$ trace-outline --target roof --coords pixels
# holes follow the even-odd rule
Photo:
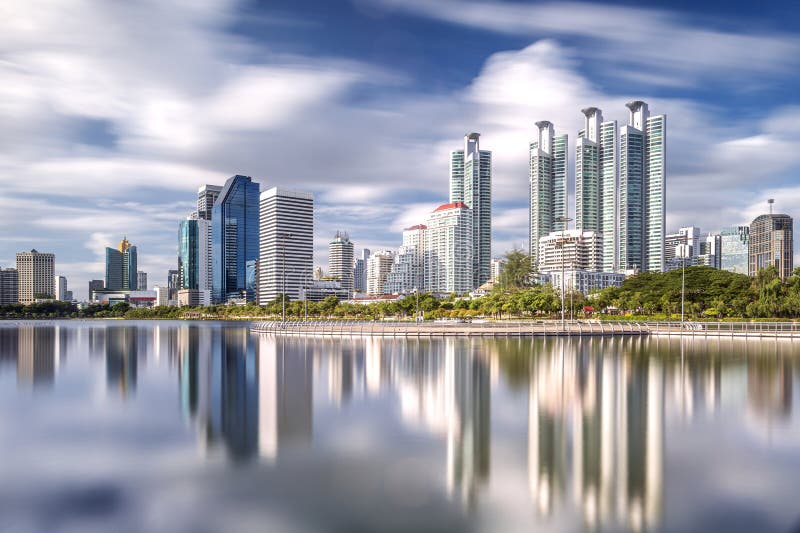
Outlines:
[[[467,208],[466,204],[464,202],[456,201],[458,202],[453,202],[441,205],[434,210],[434,212],[436,212],[449,209],[460,208]]]
[[[419,224],[415,225],[407,228],[406,227],[404,231],[421,230],[427,229],[427,226],[423,224]]]

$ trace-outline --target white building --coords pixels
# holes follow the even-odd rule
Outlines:
[[[56,300],[63,301],[67,301],[68,283],[66,277],[62,276],[54,276],[54,295]]]
[[[305,284],[309,283],[313,275],[313,211],[314,207],[313,193],[293,191],[275,187],[260,193],[260,240],[258,274],[258,302],[262,305],[275,300],[280,295],[284,293],[291,299],[302,299],[302,289]]]
[[[388,250],[378,250],[371,255],[367,261],[367,295],[379,295],[384,294],[385,283],[388,276],[391,271],[394,260],[394,253]]]
[[[367,276],[366,263],[371,254],[370,249],[364,248],[362,250],[361,257],[354,259],[353,264],[353,272],[354,284],[353,288],[355,293],[366,293],[367,287]]]
[[[565,223],[554,221],[560,217],[567,217],[567,155],[568,135],[555,136],[552,122],[539,120],[536,124],[537,136],[529,145],[529,172],[530,190],[529,239],[530,253],[534,266],[538,264],[539,239],[554,231],[563,229]]]
[[[586,295],[595,290],[599,290],[614,286],[619,287],[627,276],[623,273],[599,272],[582,270],[564,270],[564,285],[565,291],[572,291],[579,292]],[[546,283],[550,283],[555,289],[560,291],[562,279],[560,270],[554,270],[549,273],[540,275],[540,281]]]
[[[16,267],[18,274],[19,303],[29,304],[42,297],[54,298],[55,294],[54,279],[54,269],[55,257],[53,253],[40,253],[34,249],[29,252],[16,253]]]
[[[491,264],[491,276],[490,280],[494,283],[498,283],[501,275],[505,268],[507,263],[506,259],[502,258],[493,258]]]
[[[384,286],[384,293],[391,294],[411,293],[417,290],[421,290],[425,287],[424,260],[425,243],[427,226],[419,224],[405,229],[403,233],[403,244],[398,251],[393,264]]]
[[[170,305],[169,296],[169,288],[160,286],[154,286],[152,292],[156,293],[155,294],[155,306],[165,306]]]
[[[354,271],[353,267],[354,257],[354,247],[347,233],[342,231],[337,231],[335,237],[329,244],[329,275],[338,279],[343,289],[347,291],[347,298],[351,297],[354,287]]]
[[[178,305],[182,307],[187,306],[195,307],[211,305],[211,290],[185,289],[179,289],[177,295]]]
[[[578,270],[594,272],[602,271],[602,236],[596,232],[577,229],[570,230],[553,232],[539,240],[539,258],[538,273],[545,273],[560,272],[564,270]]]
[[[464,202],[453,202],[440,206],[430,214],[427,220],[424,261],[426,290],[431,292],[452,293],[466,293],[473,289],[472,256],[472,217],[469,209]]]

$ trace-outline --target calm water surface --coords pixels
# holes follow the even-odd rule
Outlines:
[[[76,322],[0,323],[0,531],[228,532],[251,531],[323,532],[396,531],[796,531],[800,525],[800,419],[799,415],[800,341],[637,339],[287,339],[249,334],[246,325],[172,322]]]

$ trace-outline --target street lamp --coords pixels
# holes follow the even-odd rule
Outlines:
[[[682,274],[681,297],[681,330],[685,329],[684,328],[684,313],[685,291],[685,261],[686,263],[685,250],[682,254]]]
[[[565,329],[565,312],[564,277],[565,273],[564,264],[564,256],[565,252],[564,248],[565,240],[565,230],[567,223],[573,220],[573,219],[566,216],[555,217],[554,222],[558,222],[562,223],[561,238],[561,305],[561,321],[562,333]]]
[[[282,240],[282,310],[282,323],[285,324],[286,304],[286,240],[294,236],[292,233],[278,233],[277,237]]]

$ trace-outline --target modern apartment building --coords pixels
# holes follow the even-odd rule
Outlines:
[[[259,294],[258,301],[262,305],[274,300],[283,294],[293,300],[302,298],[303,288],[310,286],[313,274],[314,199],[312,193],[289,190],[275,187],[260,193],[260,224]]]
[[[529,145],[529,195],[530,201],[529,224],[529,249],[534,268],[538,268],[539,239],[553,232],[566,227],[564,223],[556,220],[567,216],[567,163],[568,135],[554,135],[553,123],[546,121],[536,122],[537,136]]]
[[[386,281],[388,276],[391,271],[394,260],[394,253],[388,250],[378,250],[371,255],[367,261],[367,294],[372,296],[384,294]]]
[[[472,271],[473,262],[472,257],[472,219],[469,208],[462,202],[452,202],[440,206],[428,216],[425,242],[424,261],[424,273],[426,290],[430,292],[450,293],[454,292],[460,294],[472,290],[474,278]]]
[[[370,249],[364,248],[362,250],[361,257],[354,259],[353,266],[354,292],[361,293],[366,293],[367,287],[367,279],[366,260],[370,257],[371,253]]]
[[[247,273],[248,263],[252,266],[259,257],[259,184],[247,176],[235,175],[227,180],[214,204],[211,220],[212,232],[212,299],[214,303],[223,303],[231,299],[244,299],[255,302],[256,296],[255,286],[247,284]]]
[[[570,230],[553,232],[539,240],[539,273],[547,273],[564,270],[582,270],[594,272],[600,272],[602,268],[602,238],[597,232],[576,229]]]
[[[350,241],[348,233],[341,231],[337,231],[333,240],[329,242],[329,275],[338,279],[342,288],[348,292],[347,298],[351,298],[354,288],[354,271],[353,267],[354,259],[354,244]]]
[[[619,204],[619,269],[626,270],[638,268],[643,271],[659,272],[665,270],[664,242],[665,238],[666,174],[666,115],[650,116],[648,105],[640,100],[627,103],[629,111],[629,124],[620,129]]]
[[[472,259],[473,289],[488,281],[491,275],[491,193],[492,155],[491,151],[481,150],[479,144],[480,133],[468,133],[464,139],[464,149],[451,152],[450,185],[450,203],[463,202],[470,210],[472,218]]]
[[[759,216],[751,222],[749,234],[750,239],[749,246],[749,276],[756,276],[759,270],[772,266],[776,268],[781,279],[791,276],[793,268],[793,220],[790,216],[783,214],[768,214]]]
[[[421,291],[425,287],[424,260],[425,243],[427,226],[423,225],[416,225],[404,230],[403,235],[403,244],[398,251],[390,272],[385,283],[384,292],[388,294],[400,294]]]
[[[748,274],[749,270],[749,253],[750,231],[749,226],[733,226],[722,230],[720,234],[721,236],[721,268],[733,272],[743,274]]]
[[[178,292],[183,289],[188,289],[200,291],[206,291],[210,295],[212,288],[212,280],[209,270],[209,244],[210,224],[208,220],[200,218],[198,214],[193,213],[179,224],[178,241]]]
[[[584,129],[579,132],[576,147],[575,185],[576,221],[576,228],[601,233],[603,243],[603,270],[607,272],[616,271],[617,224],[616,209],[618,142],[618,130],[616,121],[603,121],[602,111],[594,106],[582,110],[585,120]]]
[[[0,305],[7,305],[19,303],[19,282],[18,271],[14,268],[0,268]]]
[[[41,253],[33,249],[29,252],[21,252],[16,254],[16,269],[18,273],[18,302],[24,304],[29,304],[40,298],[54,298],[55,291],[54,282],[54,271],[55,257],[53,253]]]
[[[137,267],[138,261],[138,256],[137,247],[130,244],[124,236],[116,249],[108,247],[106,249],[106,258],[105,289],[114,291],[125,290],[138,290],[138,285]]]

